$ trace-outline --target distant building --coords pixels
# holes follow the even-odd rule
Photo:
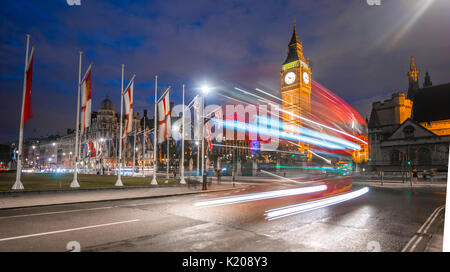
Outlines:
[[[116,168],[118,164],[119,144],[118,136],[120,127],[120,113],[116,113],[113,102],[107,96],[101,103],[98,112],[92,112],[91,119],[91,124],[86,131],[80,134],[80,167],[81,171],[86,170],[92,171],[109,170]],[[34,139],[28,139],[24,141],[24,168],[37,168],[41,169],[58,168],[73,168],[75,160],[75,129],[68,129],[66,135],[62,136],[51,136]],[[122,153],[123,163],[128,166],[133,165],[133,156],[135,159],[135,166],[141,165],[144,160],[147,165],[151,164],[153,157],[153,149],[151,141],[146,141],[144,145],[145,155],[143,156],[142,136],[141,131],[143,120],[139,120],[139,112],[133,112],[133,130],[124,141],[124,149]],[[146,123],[148,135],[150,129]],[[136,139],[135,141],[134,130],[136,130]]]
[[[418,76],[419,72],[415,65],[414,58],[411,56],[410,68],[407,74],[409,84],[406,98],[404,93],[394,93],[392,98],[383,102],[374,102],[372,108],[369,122],[370,164],[374,170],[397,171],[409,171],[410,168],[419,171],[434,169],[443,171],[448,169],[448,163],[450,135],[450,83],[433,86],[428,72],[426,72],[423,88],[419,88]]]

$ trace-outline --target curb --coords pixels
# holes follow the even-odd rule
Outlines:
[[[141,186],[137,186],[125,187],[127,186],[120,187],[88,188],[79,188],[59,189],[37,190],[33,190],[11,191],[0,191],[0,196],[4,195],[27,194],[32,194],[51,193],[55,193],[78,192],[95,191],[104,190],[116,190],[139,189],[143,189],[162,188],[177,187],[181,187],[185,186],[179,184],[177,185],[157,185]]]
[[[384,183],[386,184],[382,185],[378,183],[377,184],[363,183],[353,182],[353,185],[365,186],[369,186],[370,188],[382,190],[396,190],[411,191],[418,190],[437,191],[441,191],[446,189],[446,185],[438,186],[417,185],[417,184],[411,187],[409,184],[404,186],[389,186],[391,185]]]
[[[27,208],[44,207],[55,206],[66,205],[79,204],[94,203],[98,203],[112,201],[133,200],[146,199],[159,198],[179,196],[204,193],[209,193],[225,191],[233,190],[238,189],[239,187],[235,187],[233,188],[221,189],[205,191],[186,192],[182,193],[165,195],[144,196],[136,197],[132,197],[112,199],[91,200],[85,201],[67,202],[63,203],[45,204],[25,206],[10,207],[4,208],[0,208],[0,211],[18,209]],[[240,187],[240,188],[244,188],[249,186],[244,186]],[[148,187],[143,187],[146,188]]]

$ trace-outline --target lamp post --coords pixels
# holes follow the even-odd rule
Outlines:
[[[206,96],[210,90],[208,86],[203,86],[201,89],[203,94],[202,99],[202,108],[201,115],[202,113],[201,122],[201,149],[202,156],[201,160],[202,166],[202,172],[201,170],[202,176],[202,190],[207,190],[206,178],[207,178],[205,170],[205,152],[204,148],[205,144],[204,137],[204,133],[205,113],[204,113],[206,101]]]
[[[199,140],[198,142],[199,138],[196,142],[197,154],[197,177],[201,176],[200,175],[200,153]]]
[[[185,93],[185,87],[183,83],[182,103],[182,140],[181,138],[182,143],[181,162],[181,171],[180,184],[186,184],[185,178],[184,175],[184,155],[185,157],[184,150],[184,146],[185,128],[185,103],[184,99]]]

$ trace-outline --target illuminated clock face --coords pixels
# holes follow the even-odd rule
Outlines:
[[[291,84],[295,81],[296,75],[294,72],[290,72],[285,75],[285,80],[284,78],[285,83],[289,85],[290,84]]]
[[[307,72],[304,72],[303,75],[303,79],[305,84],[308,84],[309,82],[309,76]]]

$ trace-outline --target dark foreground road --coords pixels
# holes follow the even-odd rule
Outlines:
[[[359,198],[340,204],[267,222],[263,215],[266,210],[299,203],[305,201],[308,197],[288,197],[215,207],[194,207],[194,202],[204,199],[286,188],[282,185],[253,186],[244,189],[225,192],[141,200],[112,201],[108,202],[18,209],[0,211],[0,251],[65,251],[78,248],[82,251],[370,251],[375,250],[400,252],[436,209],[445,204],[445,191],[420,189],[413,192],[406,190],[373,189],[367,194]],[[416,251],[423,251],[431,237],[424,236],[422,240],[414,246]],[[443,220],[443,211],[436,219],[436,224],[430,226],[428,232],[432,233],[438,228],[436,225]]]

